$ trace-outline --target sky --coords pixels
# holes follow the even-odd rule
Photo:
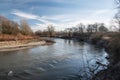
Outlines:
[[[115,12],[115,7],[114,0],[0,0],[0,15],[4,16],[10,19],[11,20],[18,22],[22,19],[26,19],[31,27],[34,31],[41,30],[47,29],[45,28],[52,23],[53,27],[54,25],[56,30],[64,30],[64,29],[69,27],[73,27],[80,23],[87,24],[89,24],[97,22],[102,22],[106,24],[107,25],[109,25],[112,18],[113,18],[116,11]]]

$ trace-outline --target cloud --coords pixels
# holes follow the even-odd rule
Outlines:
[[[27,19],[32,19],[37,20],[45,24],[54,24],[54,23],[47,20],[46,19],[36,15],[28,13],[23,12],[19,10],[13,10],[11,14],[13,14],[20,17]]]
[[[98,10],[94,11],[93,15],[97,15],[95,16],[102,15],[109,14],[115,10],[105,9],[101,9],[103,10]]]
[[[40,18],[46,19],[55,20],[59,20],[64,19],[66,15],[54,15],[50,16],[43,16]]]
[[[10,14],[13,14],[20,17],[27,19],[37,19],[38,17],[38,16],[31,14],[27,13],[17,10],[12,10],[14,11]]]

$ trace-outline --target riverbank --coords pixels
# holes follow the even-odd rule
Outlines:
[[[16,50],[28,48],[35,46],[40,46],[41,44],[41,46],[45,45],[49,45],[54,43],[54,41],[52,41],[44,39],[32,39],[30,40],[24,40],[10,41],[1,41],[0,44],[0,51],[7,51]]]
[[[108,54],[108,55],[110,55],[105,58],[108,59],[109,63],[107,66],[107,69],[102,70],[95,74],[94,75],[93,79],[91,80],[120,80],[120,33],[114,32],[110,32],[106,33],[94,33],[89,36],[85,37],[87,36],[73,37],[69,39],[73,39],[80,41],[89,42],[87,43],[93,44],[98,46],[103,47]],[[70,38],[66,38],[68,39]]]
[[[96,76],[92,79],[95,80],[120,80],[120,33],[107,33],[109,34],[103,33],[105,34],[101,34],[99,35],[93,34],[90,38],[90,39],[93,44],[101,46],[105,48],[105,50],[109,55],[107,58],[109,62],[109,66],[108,64],[107,69],[101,71],[94,75]]]

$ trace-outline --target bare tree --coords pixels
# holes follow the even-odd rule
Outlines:
[[[72,28],[73,30],[73,36],[78,36],[78,28],[74,27]]]
[[[20,33],[19,27],[18,23],[14,22],[15,21],[10,21],[11,28],[12,30],[11,29],[11,34],[12,34],[16,35]]]
[[[108,32],[108,30],[105,26],[104,23],[101,23],[99,28],[99,32]]]
[[[48,36],[51,37],[55,36],[55,29],[53,25],[48,25],[47,29],[48,33]]]
[[[98,32],[98,29],[99,25],[100,24],[96,23],[94,24],[93,25],[93,32]]]
[[[7,34],[11,34],[15,35],[19,33],[19,27],[18,23],[15,22],[8,19],[3,16],[0,16],[0,33]]]
[[[89,33],[93,33],[93,25],[91,24],[90,23],[87,27],[87,32]]]
[[[2,25],[3,27],[2,23],[5,18],[6,17],[0,16],[0,33],[2,33]]]
[[[81,34],[83,34],[85,27],[82,23],[81,23],[77,25],[78,29],[79,36]]]
[[[120,33],[120,0],[115,0],[117,6],[118,12],[116,13],[114,18],[116,23],[118,24],[119,31]]]
[[[20,23],[21,33],[25,35],[32,35],[33,33],[32,29],[31,29],[26,20],[21,20]]]
[[[2,21],[1,25],[2,33],[5,34],[12,34],[12,28],[10,22],[11,21],[6,18],[3,18]]]
[[[118,13],[120,12],[116,13],[114,19],[115,17],[115,22],[117,23],[119,31],[118,29],[119,33],[120,31],[120,13]]]

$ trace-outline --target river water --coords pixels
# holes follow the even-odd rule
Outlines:
[[[93,69],[97,66],[96,61],[98,61],[104,64],[106,64],[108,63],[106,59],[105,58],[107,55],[103,48],[98,47],[94,45],[90,45],[90,44],[84,42],[80,42],[73,40],[55,39],[54,40],[56,43],[52,45],[44,46],[38,46],[28,49],[26,49],[15,51],[0,52],[0,80],[72,80],[72,78],[76,78],[76,75],[78,78],[78,74],[80,78],[80,76],[85,76],[89,75],[89,70],[87,69]],[[12,72],[10,76],[8,76],[8,75],[11,70]],[[103,69],[102,67],[98,67],[100,68],[97,70]],[[84,73],[88,72],[87,73],[87,74]],[[84,80],[84,78],[82,79]]]

